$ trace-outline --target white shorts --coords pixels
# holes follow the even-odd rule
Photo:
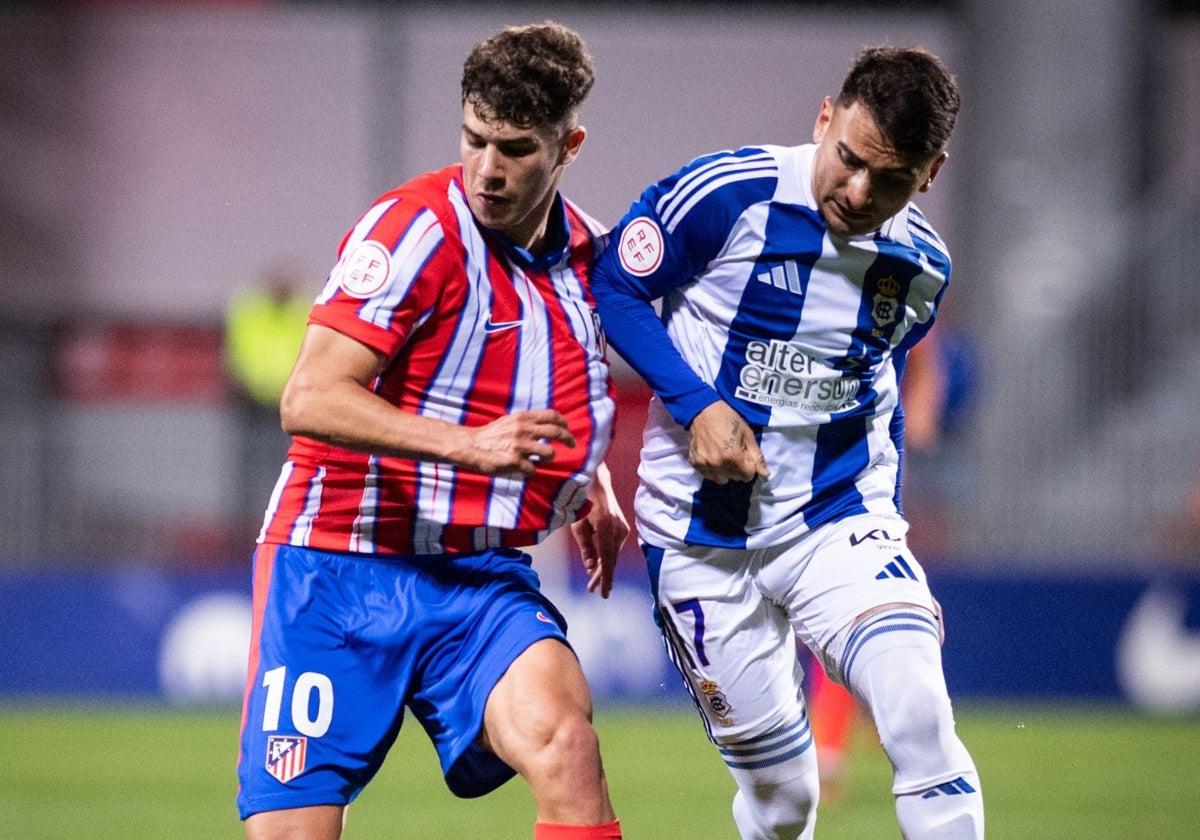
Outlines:
[[[766,549],[744,550],[696,546],[679,549],[649,549],[647,553],[661,623],[668,645],[706,720],[710,736],[717,742],[746,739],[796,721],[803,706],[802,686],[803,672],[796,655],[795,638],[799,638],[821,661],[832,678],[840,681],[840,632],[866,611],[891,603],[915,604],[933,611],[933,601],[923,570],[906,545],[907,524],[900,516],[863,514],[823,526],[794,542]]]

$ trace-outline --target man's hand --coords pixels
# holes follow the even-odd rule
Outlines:
[[[731,481],[750,481],[757,477],[766,478],[769,474],[764,458],[752,431],[739,414],[725,402],[719,400],[708,406],[695,417],[690,426],[689,461],[705,479],[721,484]]]
[[[539,463],[548,463],[554,459],[555,452],[551,442],[557,442],[572,448],[577,443],[568,428],[566,418],[556,410],[519,411],[479,427],[460,427],[465,435],[464,444],[449,451],[448,460],[460,466],[489,475],[533,475]]]
[[[572,532],[576,540],[589,578],[587,588],[589,592],[599,591],[602,598],[608,598],[612,588],[613,575],[621,547],[631,530],[612,490],[610,474],[606,466],[602,464],[589,490],[590,510],[587,516],[572,525]]]

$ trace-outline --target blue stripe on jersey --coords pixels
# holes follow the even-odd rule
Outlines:
[[[898,461],[893,502],[899,515],[904,516],[902,501],[902,490],[904,479],[904,444],[905,414],[902,396],[893,413],[892,419],[889,425],[888,433],[893,445],[897,451]],[[893,365],[896,375],[898,385],[902,380],[907,359],[907,349],[899,346],[893,353]]]
[[[746,527],[755,480],[742,482],[732,480],[722,485],[704,478],[699,489],[693,494],[691,514],[686,539],[690,543],[741,549],[746,547]],[[756,430],[756,439],[761,436]]]
[[[866,511],[862,497],[855,485],[855,478],[867,469],[871,456],[868,433],[876,395],[869,389],[868,378],[891,349],[892,336],[905,318],[905,304],[913,278],[920,273],[920,265],[914,260],[911,248],[881,237],[876,240],[878,254],[863,276],[862,295],[852,340],[844,356],[828,360],[833,368],[861,378],[859,406],[843,416],[836,416],[818,430],[812,477],[812,499],[802,510],[808,528]]]
[[[865,377],[878,367],[884,356],[891,351],[891,338],[903,321],[906,311],[905,304],[912,281],[921,271],[920,265],[912,259],[912,250],[889,240],[879,239],[877,256],[864,274],[862,282],[862,296],[851,343],[843,357],[830,359],[831,366],[850,375]]]
[[[817,430],[811,482],[812,498],[801,510],[809,530],[827,522],[837,520],[853,514],[866,512],[862,496],[855,484],[856,477],[865,470],[871,458],[867,430],[874,414],[873,408],[866,406],[866,410],[860,408],[847,415],[832,418]]]

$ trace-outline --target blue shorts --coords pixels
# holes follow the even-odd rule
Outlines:
[[[434,743],[448,788],[460,798],[484,795],[513,777],[515,771],[475,742],[482,729],[485,704],[494,686],[516,658],[534,642],[551,637],[565,643],[566,621],[541,591],[528,556],[512,549],[464,555],[370,556],[324,552],[293,546],[261,545],[255,556],[253,630],[240,744],[238,808],[243,819],[256,812],[317,805],[348,805],[375,775],[399,732],[407,705]]]

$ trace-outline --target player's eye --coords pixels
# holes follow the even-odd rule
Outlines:
[[[877,183],[881,189],[890,190],[904,190],[910,188],[914,179],[908,175],[893,173],[879,176]]]
[[[537,150],[535,145],[522,143],[520,144],[501,144],[497,147],[501,153],[510,158],[520,158],[532,154]]]

